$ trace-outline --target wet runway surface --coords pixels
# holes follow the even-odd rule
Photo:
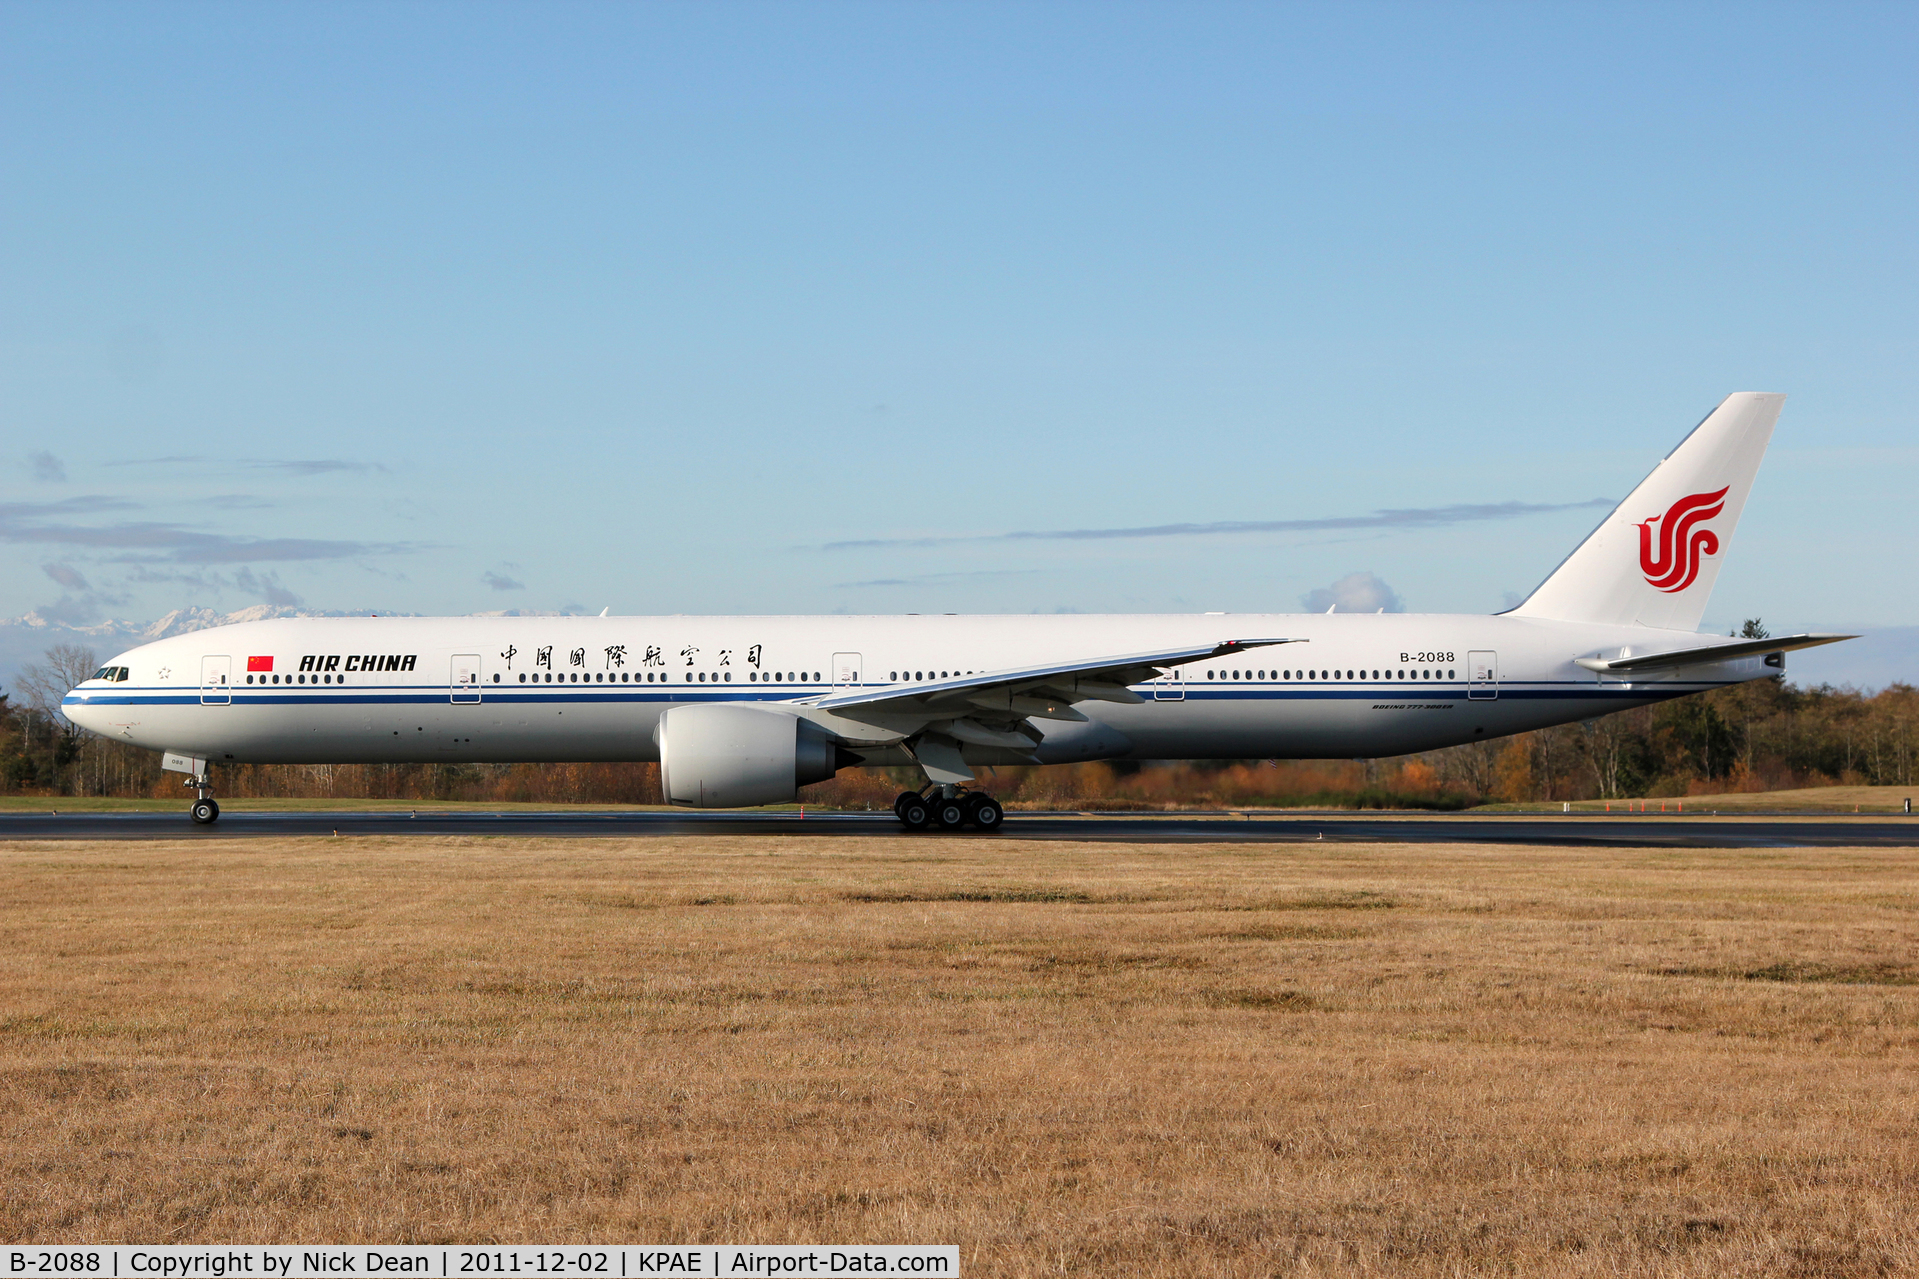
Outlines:
[[[1697,847],[1919,846],[1919,819],[1895,817],[1795,817],[1602,815],[1528,815],[1178,814],[1009,814],[997,839],[1162,843],[1274,843],[1324,841],[1358,843],[1488,843],[1581,846]],[[390,811],[341,813],[228,811],[211,827],[194,826],[184,812],[0,814],[0,840],[88,839],[195,840],[297,836],[504,836],[524,838],[642,838],[695,835],[902,836],[902,826],[889,814],[695,813],[636,811],[421,811],[398,808]],[[989,838],[969,831],[957,834],[923,832],[909,837],[928,841]]]

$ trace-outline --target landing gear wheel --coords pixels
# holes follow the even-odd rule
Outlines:
[[[190,809],[190,815],[193,822],[202,825],[212,825],[217,819],[220,811],[217,803],[210,799],[202,799],[195,802]]]
[[[897,809],[899,819],[908,831],[920,831],[926,829],[933,821],[933,814],[927,803],[916,794],[909,794],[898,800]]]
[[[970,812],[970,820],[982,833],[996,830],[1001,826],[1004,816],[1004,810],[1000,803],[989,796],[981,796]]]
[[[917,801],[921,798],[919,792],[913,791],[906,791],[898,795],[893,803],[893,810],[896,816],[903,816],[903,808],[910,801]]]
[[[969,816],[969,806],[959,798],[936,800],[933,817],[944,831],[956,831],[963,827]]]

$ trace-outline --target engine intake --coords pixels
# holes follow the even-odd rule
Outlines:
[[[655,736],[660,750],[662,787],[668,803],[699,808],[735,807],[792,802],[799,786],[831,778],[839,768],[859,762],[859,757],[841,748],[824,729],[795,715],[756,707],[729,705],[671,707],[661,718]]]

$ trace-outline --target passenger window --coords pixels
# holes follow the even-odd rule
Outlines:
[[[731,672],[729,671],[723,674],[723,678],[724,682],[730,682]]]

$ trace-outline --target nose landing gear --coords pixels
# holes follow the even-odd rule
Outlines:
[[[919,790],[903,792],[894,802],[894,812],[908,831],[919,831],[935,827],[944,832],[957,832],[969,826],[981,832],[997,831],[1004,819],[1004,808],[989,795],[980,792],[966,791],[955,785],[930,785]]]
[[[217,821],[220,811],[218,804],[213,800],[210,773],[201,773],[187,778],[182,784],[188,788],[197,790],[198,797],[190,809],[190,819],[197,825],[210,825]]]

